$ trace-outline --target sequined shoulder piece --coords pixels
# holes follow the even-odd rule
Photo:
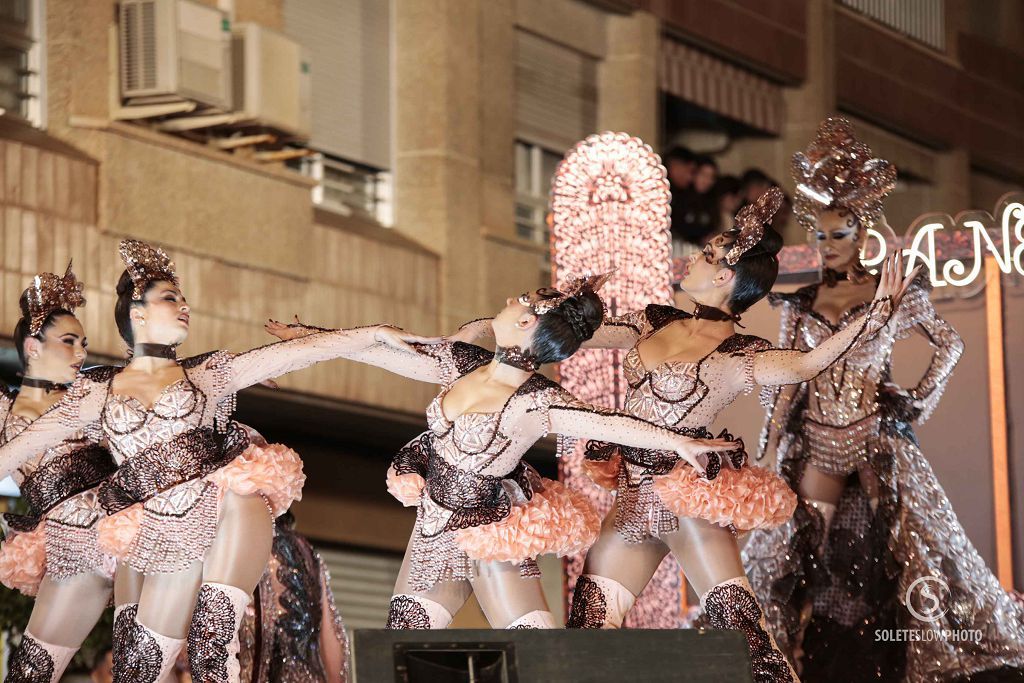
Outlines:
[[[523,383],[515,393],[515,395],[520,396],[527,395],[550,389],[562,390],[561,385],[551,379],[539,374],[535,374]]]
[[[645,314],[649,323],[653,330],[657,330],[676,320],[692,317],[689,313],[668,305],[650,304],[645,309]]]
[[[768,295],[768,302],[774,308],[778,308],[787,303],[795,307],[798,311],[805,312],[810,310],[813,306],[818,285],[807,285],[793,292],[770,292]]]
[[[107,383],[124,368],[117,366],[111,366],[103,365],[89,368],[81,371],[81,376],[92,382],[100,384]]]
[[[186,358],[179,361],[179,365],[183,368],[187,370],[193,369],[202,365],[213,358],[216,354],[222,354],[227,355],[227,352],[219,350],[215,350]]]
[[[752,335],[736,334],[727,339],[718,347],[717,351],[729,354],[740,354],[767,350],[774,347],[767,339]]]
[[[467,374],[491,361],[494,353],[481,347],[463,342],[453,342],[451,352],[456,370],[459,376]]]

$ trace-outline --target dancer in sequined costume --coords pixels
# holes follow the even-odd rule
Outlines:
[[[879,333],[822,374],[805,383],[774,391],[762,442],[762,454],[777,454],[780,472],[801,498],[792,520],[775,529],[754,532],[744,550],[744,563],[777,640],[810,681],[935,681],[1024,663],[1024,610],[1000,586],[966,536],[918,444],[911,426],[930,417],[964,348],[958,333],[933,309],[926,278],[914,280],[900,309]],[[876,282],[859,261],[868,228],[883,226],[882,200],[895,184],[895,169],[854,138],[849,122],[835,117],[824,122],[809,150],[794,157],[795,209],[801,223],[816,234],[825,266],[824,284],[805,287],[792,294],[772,294],[770,301],[782,310],[779,345],[809,351],[856,322]],[[922,335],[935,350],[929,369],[916,386],[906,391],[890,383],[893,344],[912,334]],[[880,641],[876,634],[897,629],[982,631],[981,642],[937,638],[910,642]],[[913,618],[911,608],[929,616],[927,592],[911,587],[921,577],[941,579],[949,591],[935,590],[945,614],[929,622]]]
[[[12,683],[49,683],[60,680],[64,670],[105,609],[112,591],[114,559],[98,548],[96,526],[104,514],[96,499],[96,488],[116,470],[110,453],[97,443],[95,431],[77,431],[19,464],[0,458],[0,479],[13,475],[30,510],[26,515],[4,514],[5,539],[0,549],[0,580],[7,586],[37,598],[20,645],[10,659],[7,680]],[[13,335],[25,376],[16,395],[0,391],[0,443],[7,443],[63,398],[87,356],[87,342],[83,328],[73,312],[85,303],[81,286],[69,267],[63,277],[48,273],[38,274],[20,299],[21,315]]]
[[[417,507],[417,518],[392,599],[388,628],[418,629],[446,627],[472,591],[489,621],[495,628],[551,628],[557,626],[542,594],[535,557],[548,553],[563,555],[583,551],[597,536],[600,520],[584,498],[555,481],[545,480],[521,460],[528,449],[547,432],[616,441],[636,447],[665,450],[697,467],[702,453],[736,448],[733,442],[722,440],[695,440],[637,418],[585,404],[536,371],[540,364],[560,361],[575,352],[601,325],[603,306],[595,291],[601,280],[579,279],[562,292],[546,289],[509,299],[506,306],[489,324],[499,345],[495,354],[470,344],[448,341],[411,347],[403,342],[413,339],[387,327],[375,331],[380,343],[347,357],[386,368],[413,379],[439,384],[444,388],[427,409],[429,430],[399,451],[388,473],[388,488],[404,505]],[[306,330],[278,325],[280,335],[302,334]]]
[[[794,494],[777,475],[747,464],[744,450],[709,457],[702,471],[662,450],[620,446],[612,439],[610,444],[593,443],[588,446],[589,470],[594,480],[618,492],[599,538],[587,555],[584,572],[576,584],[569,626],[579,628],[617,628],[667,553],[673,552],[699,595],[713,627],[741,629],[746,635],[752,656],[754,679],[761,683],[796,680],[796,676],[771,637],[743,569],[734,532],[779,525],[789,518],[797,502]],[[609,319],[587,346],[629,349],[623,364],[628,387],[624,408],[628,413],[693,437],[708,437],[707,425],[740,394],[756,386],[806,381],[883,327],[909,281],[900,282],[895,263],[889,263],[874,302],[848,328],[811,353],[775,349],[766,340],[736,333],[734,326],[741,312],[766,295],[777,275],[781,237],[766,226],[782,201],[781,192],[772,190],[738,216],[735,230],[715,238],[692,261],[682,287],[699,303],[693,315],[669,306],[650,305],[643,311]]]
[[[218,351],[179,361],[173,349],[189,335],[189,312],[170,259],[160,250],[130,239],[123,242],[120,249],[127,268],[119,281],[115,316],[120,332],[134,353],[127,367],[83,371],[62,399],[18,436],[0,447],[0,461],[13,469],[83,429],[100,429],[120,468],[99,490],[99,500],[110,516],[100,522],[100,544],[119,559],[115,588],[116,611],[114,641],[115,679],[120,682],[150,683],[164,677],[187,639],[192,676],[201,681],[236,681],[239,675],[237,626],[268,561],[273,535],[273,514],[283,510],[301,493],[301,461],[287,449],[250,447],[245,431],[229,420],[237,390],[365,346],[365,332],[324,332],[238,354]]]
[[[348,639],[330,587],[330,577],[320,556],[305,537],[295,531],[292,513],[286,513],[275,520],[275,536],[269,566],[257,589],[257,599],[247,612],[241,631],[241,681],[256,683],[345,683],[350,680],[350,653]]]

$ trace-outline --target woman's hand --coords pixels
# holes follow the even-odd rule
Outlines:
[[[916,268],[904,278],[901,275],[901,250],[895,250],[883,263],[878,286],[873,300],[880,300],[890,296],[893,303],[893,310],[897,307],[914,279],[921,270],[921,265]]]
[[[742,442],[724,439],[696,439],[680,436],[680,442],[674,451],[703,476],[706,476],[707,453],[721,453],[733,451],[742,446]]]
[[[444,340],[440,337],[426,337],[408,333],[398,328],[387,325],[381,325],[376,330],[374,334],[374,341],[399,350],[416,353],[416,349],[410,345],[415,344],[425,345],[426,344],[437,344]]]
[[[264,327],[265,331],[283,341],[286,341],[310,335],[320,330],[306,326],[300,322],[296,314],[293,323],[287,324],[271,319],[266,322]]]

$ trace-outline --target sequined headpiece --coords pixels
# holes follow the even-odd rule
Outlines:
[[[29,334],[35,336],[39,334],[47,317],[54,311],[61,309],[74,313],[76,308],[84,305],[83,286],[73,273],[70,261],[63,277],[50,273],[42,273],[35,276],[30,287],[26,290],[29,315]]]
[[[558,307],[567,300],[580,294],[585,291],[592,291],[596,293],[611,277],[614,271],[610,271],[605,273],[594,275],[587,274],[569,279],[563,291],[557,290],[552,290],[554,295],[537,302],[521,301],[524,305],[528,305],[536,315],[543,315]]]
[[[131,239],[125,239],[120,242],[119,252],[133,283],[133,300],[141,300],[147,285],[152,282],[163,280],[171,282],[178,286],[179,282],[174,269],[174,263],[163,250],[140,241]]]
[[[883,159],[873,157],[871,149],[865,144],[856,140],[850,122],[842,117],[829,117],[820,126],[814,140],[805,152],[796,152],[792,158],[791,171],[796,187],[794,210],[797,220],[808,231],[814,231],[817,213],[826,208],[844,208],[852,212],[864,228],[871,228],[882,214],[884,197],[894,188],[897,175],[895,166]]]
[[[784,195],[778,187],[772,187],[764,193],[752,204],[746,206],[735,216],[733,228],[724,234],[728,237],[734,237],[734,242],[725,256],[726,263],[731,266],[736,264],[744,254],[760,242],[764,234],[765,223],[770,223],[783,203]]]

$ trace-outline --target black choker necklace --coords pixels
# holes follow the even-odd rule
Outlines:
[[[534,357],[527,351],[522,350],[519,346],[505,347],[497,346],[494,358],[500,363],[508,365],[527,372],[532,372],[536,371],[539,365]]]
[[[830,268],[825,268],[822,275],[825,286],[831,288],[836,286],[841,281],[846,281],[850,280],[848,271],[837,271]]]
[[[728,313],[717,308],[696,303],[693,315],[694,318],[714,321],[731,321],[735,323],[740,323],[741,315]]]
[[[24,377],[21,382],[21,387],[29,387],[43,389],[47,394],[56,390],[66,390],[70,385],[70,383],[57,383],[47,380],[29,377]]]
[[[162,358],[170,360],[176,360],[176,347],[173,345],[150,343],[139,343],[134,346],[132,354],[133,358],[148,357]]]

